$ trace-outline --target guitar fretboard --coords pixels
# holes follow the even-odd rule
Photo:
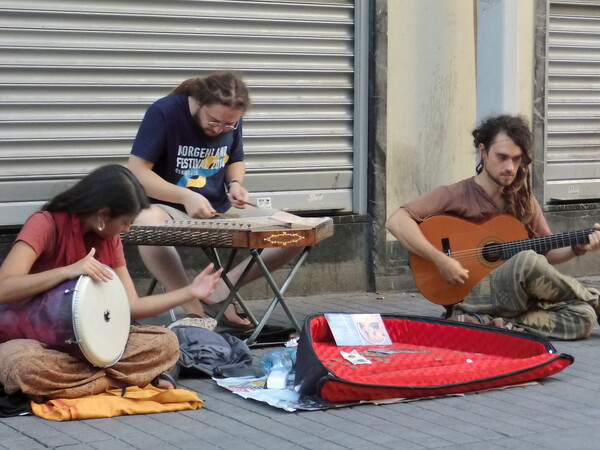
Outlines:
[[[508,242],[501,244],[502,248],[502,259],[508,259],[520,252],[526,250],[533,250],[537,253],[541,254],[554,249],[572,246],[573,245],[584,244],[589,242],[589,236],[595,229],[582,230],[557,234],[549,236],[544,236],[527,239]]]

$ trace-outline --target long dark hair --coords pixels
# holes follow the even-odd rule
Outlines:
[[[132,173],[126,168],[120,165],[106,165],[97,168],[69,189],[57,195],[43,206],[42,210],[53,212],[65,212],[72,213],[82,216],[95,213],[103,208],[108,208],[112,217],[123,215],[134,217],[138,215],[141,210],[150,207],[149,201],[141,185]]]
[[[513,215],[528,227],[533,215],[530,165],[532,161],[532,154],[533,136],[526,119],[520,116],[500,115],[486,118],[472,133],[475,147],[479,150],[479,145],[483,143],[484,151],[488,152],[496,137],[501,132],[505,132],[510,139],[522,150],[522,159],[512,184],[503,189],[502,196],[505,202],[504,212]],[[476,167],[477,175],[483,171],[483,158]]]
[[[239,109],[245,112],[249,107],[251,103],[247,86],[240,76],[234,72],[228,71],[220,71],[205,77],[199,77],[187,79],[169,93],[169,95],[180,94],[184,93],[198,101],[201,105],[208,106],[218,104],[236,109]]]

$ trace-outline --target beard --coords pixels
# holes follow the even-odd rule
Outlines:
[[[206,135],[203,129],[200,125],[200,119],[198,111],[192,115],[192,127],[195,132],[202,136],[206,136]]]
[[[207,133],[201,125],[201,120],[199,116],[199,110],[192,115],[192,127],[195,132],[202,137],[210,139],[210,138],[214,138],[222,134],[224,133],[215,133],[213,134]]]
[[[515,179],[516,175],[516,174],[511,175],[509,174],[500,174],[499,176],[495,176],[490,173],[484,165],[484,169],[490,179],[495,182],[498,186],[505,187],[511,186]]]

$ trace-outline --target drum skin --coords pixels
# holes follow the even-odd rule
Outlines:
[[[52,289],[27,300],[0,305],[0,342],[21,338],[33,339],[46,344],[53,348],[73,354],[81,354],[93,365],[99,367],[107,367],[115,364],[121,357],[128,339],[130,322],[129,306],[125,290],[117,275],[113,273],[113,279],[107,282],[97,282],[86,276],[81,276],[77,279],[65,281]]]
[[[129,336],[130,318],[129,304],[125,290],[118,277],[115,273],[109,282],[97,282],[86,276],[80,277],[74,290],[72,305],[72,321],[75,337],[85,357],[94,365],[100,367],[107,367],[115,364],[122,355]]]

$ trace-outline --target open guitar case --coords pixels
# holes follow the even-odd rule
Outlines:
[[[435,396],[469,392],[528,382],[558,373],[574,362],[574,358],[567,354],[558,353],[548,340],[535,335],[479,325],[475,325],[424,317],[381,314],[383,321],[393,345],[337,346],[324,314],[317,314],[307,317],[298,343],[295,384],[301,394],[312,396],[317,395],[331,402],[350,402],[394,398],[409,398]],[[355,349],[372,363],[352,365],[340,355],[340,351],[350,352]]]

